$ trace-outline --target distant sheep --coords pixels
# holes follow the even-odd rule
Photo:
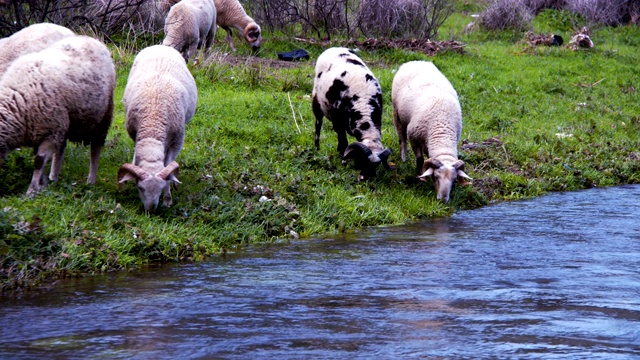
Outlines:
[[[213,0],[182,0],[171,7],[165,21],[164,31],[165,37],[162,44],[173,48],[181,53],[186,62],[200,49],[204,48],[204,56],[207,57],[211,46],[215,37],[216,29],[216,10]]]
[[[185,133],[184,127],[195,113],[197,98],[197,90],[195,81],[179,52],[172,48],[160,44],[143,49],[136,57],[129,75],[123,98],[126,114],[125,126],[135,145],[133,163],[126,163],[121,166],[118,173],[118,182],[120,187],[126,181],[135,179],[146,212],[156,210],[160,195],[164,191],[163,204],[169,207],[172,203],[170,188],[171,182],[180,183],[177,178],[178,164],[175,160],[183,145]]]
[[[237,51],[233,44],[232,35],[232,27],[237,28],[243,35],[243,36],[254,52],[260,49],[262,39],[261,28],[252,18],[247,15],[244,9],[238,0],[214,0],[217,13],[217,25],[226,30],[227,34],[226,40],[229,42],[230,47],[233,51]]]
[[[75,36],[74,32],[64,27],[49,23],[38,23],[27,27],[6,38],[0,39],[0,76],[5,73],[12,61],[25,54],[36,52],[42,50],[57,41],[65,37]]]
[[[0,159],[4,159],[11,150],[23,146],[31,146],[35,148],[35,169],[27,194],[34,195],[46,185],[47,181],[44,168],[49,160],[53,157],[49,179],[53,181],[57,181],[67,140],[91,145],[90,169],[87,182],[93,184],[96,180],[99,156],[112,120],[113,112],[113,95],[115,84],[115,70],[111,55],[106,46],[97,40],[84,36],[71,36],[58,41],[42,51],[24,55],[13,61],[0,81]]]
[[[458,178],[471,179],[464,171],[464,162],[458,159],[457,145],[461,134],[462,126],[461,109],[457,93],[449,81],[436,67],[433,63],[422,61],[413,61],[404,64],[399,68],[393,80],[392,89],[393,115],[394,123],[399,139],[402,160],[406,161],[407,135],[416,158],[416,171],[421,179],[433,176],[438,199],[448,203],[452,183]],[[425,155],[429,158],[424,160]]]
[[[359,179],[364,180],[375,176],[377,167],[382,163],[387,170],[393,170],[388,163],[388,158],[390,150],[382,145],[381,140],[382,96],[379,82],[361,59],[348,49],[344,48],[330,48],[322,53],[318,58],[316,63],[312,107],[316,119],[315,132],[315,145],[319,149],[323,115],[332,122],[334,130],[338,136],[338,151],[344,162],[350,158],[354,159],[356,168],[361,171]],[[356,138],[357,142],[347,145],[347,133]]]

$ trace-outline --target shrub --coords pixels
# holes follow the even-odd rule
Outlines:
[[[168,9],[167,2],[175,0],[121,0],[99,1],[73,0],[18,0],[6,2],[0,1],[0,37],[8,36],[33,23],[49,22],[68,27],[75,30],[84,27],[90,28],[93,32],[108,37],[118,34],[125,30],[133,30],[139,33],[144,32],[156,32],[162,29],[165,15]]]
[[[329,39],[336,34],[340,33],[350,37],[357,36],[358,31],[366,37],[378,37],[431,38],[435,36],[438,29],[453,11],[452,0],[358,0],[354,1],[344,0],[257,0],[247,4],[247,10],[252,13],[255,20],[271,31],[280,30],[284,32],[301,31],[305,35],[312,33],[320,38]]]
[[[524,0],[525,5],[534,13],[537,14],[543,10],[548,9],[554,9],[558,10],[563,9],[566,3],[566,0]]]
[[[573,12],[575,12],[585,17],[587,20],[596,24],[609,25],[618,25],[624,23],[626,15],[628,15],[630,7],[633,5],[637,6],[633,0],[567,0],[567,9]]]
[[[533,18],[533,11],[526,5],[524,0],[494,0],[481,15],[480,25],[489,30],[499,30],[510,29],[523,30],[529,28]]]
[[[358,26],[364,36],[378,36],[390,38],[405,37],[432,39],[437,34],[437,30],[453,11],[452,2],[443,0],[363,0],[358,10]]]

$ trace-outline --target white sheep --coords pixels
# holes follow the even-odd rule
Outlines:
[[[53,157],[49,179],[53,181],[57,181],[67,140],[91,145],[90,169],[87,182],[93,184],[96,180],[99,156],[112,120],[113,112],[113,95],[115,84],[115,70],[111,55],[106,46],[99,41],[85,36],[71,36],[58,41],[42,51],[24,55],[13,61],[0,81],[0,160],[4,158],[12,149],[23,146],[31,146],[35,148],[35,169],[27,194],[32,195],[38,192],[46,185],[47,181],[44,169],[49,159]]]
[[[74,32],[62,26],[49,23],[38,23],[27,27],[6,38],[0,39],[0,77],[6,71],[10,63],[22,55],[39,51],[47,47],[53,43],[65,37],[74,36]]]
[[[402,160],[406,161],[407,135],[416,158],[416,170],[422,180],[429,176],[433,176],[437,195],[437,199],[448,202],[453,182],[459,177],[472,180],[463,170],[464,162],[458,159],[457,145],[461,134],[462,126],[461,109],[457,93],[449,81],[436,67],[433,63],[422,61],[413,61],[404,64],[399,68],[393,80],[392,87],[393,119],[399,139]],[[428,159],[424,160],[425,154]]]
[[[121,166],[118,173],[119,186],[129,180],[135,179],[145,211],[149,212],[157,208],[160,195],[164,190],[163,204],[169,207],[172,203],[170,188],[171,182],[180,183],[176,177],[179,165],[175,160],[183,145],[185,133],[184,128],[195,113],[197,98],[197,90],[195,81],[179,52],[169,46],[155,45],[142,50],[136,57],[129,75],[123,98],[126,114],[125,126],[135,145],[133,163],[126,163]]]
[[[217,13],[217,25],[226,30],[227,34],[226,40],[229,42],[230,47],[233,51],[237,51],[233,44],[232,35],[232,27],[236,28],[242,33],[244,38],[249,44],[254,52],[258,50],[261,44],[262,39],[261,28],[252,18],[247,15],[244,9],[238,0],[214,0]]]
[[[180,52],[187,63],[196,52],[199,49],[204,49],[204,57],[207,57],[211,46],[215,37],[216,29],[216,9],[213,0],[182,0],[171,7],[165,21],[164,31],[165,37],[162,44],[173,48]]]
[[[316,119],[315,132],[315,145],[319,150],[323,115],[332,122],[334,130],[338,136],[338,151],[343,160],[353,158],[357,169],[361,171],[359,179],[363,180],[375,176],[376,168],[382,163],[387,170],[393,170],[388,163],[389,149],[384,147],[381,142],[382,97],[381,89],[377,79],[361,59],[348,49],[336,47],[325,50],[318,58],[316,63],[314,85],[312,97],[312,108]],[[347,145],[347,133],[356,138],[357,142]]]

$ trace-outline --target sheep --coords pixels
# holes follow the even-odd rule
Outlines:
[[[232,35],[232,27],[236,28],[242,33],[244,38],[251,45],[253,53],[254,52],[258,51],[261,45],[262,38],[260,26],[250,17],[246,13],[244,9],[238,0],[214,0],[217,13],[217,25],[225,29],[227,33],[226,40],[229,44],[232,50],[237,51],[233,44]]]
[[[396,131],[398,135],[402,160],[406,161],[407,135],[416,158],[416,171],[423,182],[427,176],[433,176],[437,195],[437,199],[447,203],[453,182],[458,178],[472,180],[464,171],[464,162],[458,159],[457,145],[461,134],[462,126],[461,109],[457,93],[451,84],[433,63],[424,61],[412,61],[404,64],[400,67],[394,77],[392,85],[393,120]],[[425,155],[429,158],[424,160]]]
[[[382,163],[387,170],[395,169],[388,164],[388,157],[391,151],[381,143],[382,96],[379,82],[361,59],[348,49],[336,47],[325,50],[317,59],[312,97],[312,109],[316,119],[315,128],[315,148],[320,149],[320,138],[323,116],[328,118],[332,122],[334,130],[338,136],[338,143],[337,150],[342,158],[343,165],[350,158],[354,159],[356,169],[361,170],[358,180],[364,180],[375,176],[377,167]],[[357,142],[347,145],[347,133],[356,138]]]
[[[157,208],[161,192],[164,192],[163,204],[168,207],[172,204],[170,189],[171,182],[180,183],[176,176],[179,166],[175,160],[183,145],[185,133],[184,128],[196,112],[197,90],[195,81],[179,52],[173,48],[161,45],[156,45],[144,49],[136,56],[129,75],[123,98],[126,114],[125,128],[135,143],[133,163],[123,163],[118,172],[118,183],[120,188],[125,181],[135,179],[146,212],[151,212]]]
[[[5,73],[11,62],[22,55],[39,51],[46,48],[53,43],[63,38],[71,36],[76,36],[74,32],[62,26],[49,23],[38,23],[27,27],[6,38],[0,39],[0,76]]]
[[[165,21],[164,31],[165,35],[162,44],[173,48],[179,51],[182,55],[187,63],[198,49],[204,48],[204,56],[207,57],[211,46],[215,37],[216,29],[216,10],[213,0],[182,0],[171,7]]]
[[[53,157],[49,179],[57,182],[67,140],[91,145],[90,168],[87,183],[95,184],[100,153],[113,117],[113,97],[116,80],[115,69],[110,52],[102,42],[86,36],[72,36],[60,40],[41,51],[24,55],[13,61],[0,81],[0,159],[4,159],[11,150],[23,146],[33,146],[35,151],[35,169],[27,194],[34,195],[46,186],[47,181],[44,168],[51,157]]]

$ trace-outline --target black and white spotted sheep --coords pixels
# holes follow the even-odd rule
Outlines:
[[[382,163],[387,170],[394,170],[388,163],[389,149],[384,147],[381,140],[382,96],[379,83],[371,71],[357,55],[349,49],[336,47],[328,49],[319,56],[316,63],[312,107],[316,120],[315,145],[319,149],[323,116],[330,120],[338,137],[338,144],[337,149],[345,164],[346,159],[354,159],[356,169],[360,170],[359,180],[365,180],[375,176],[377,167]],[[348,144],[346,133],[356,138],[357,142]]]

